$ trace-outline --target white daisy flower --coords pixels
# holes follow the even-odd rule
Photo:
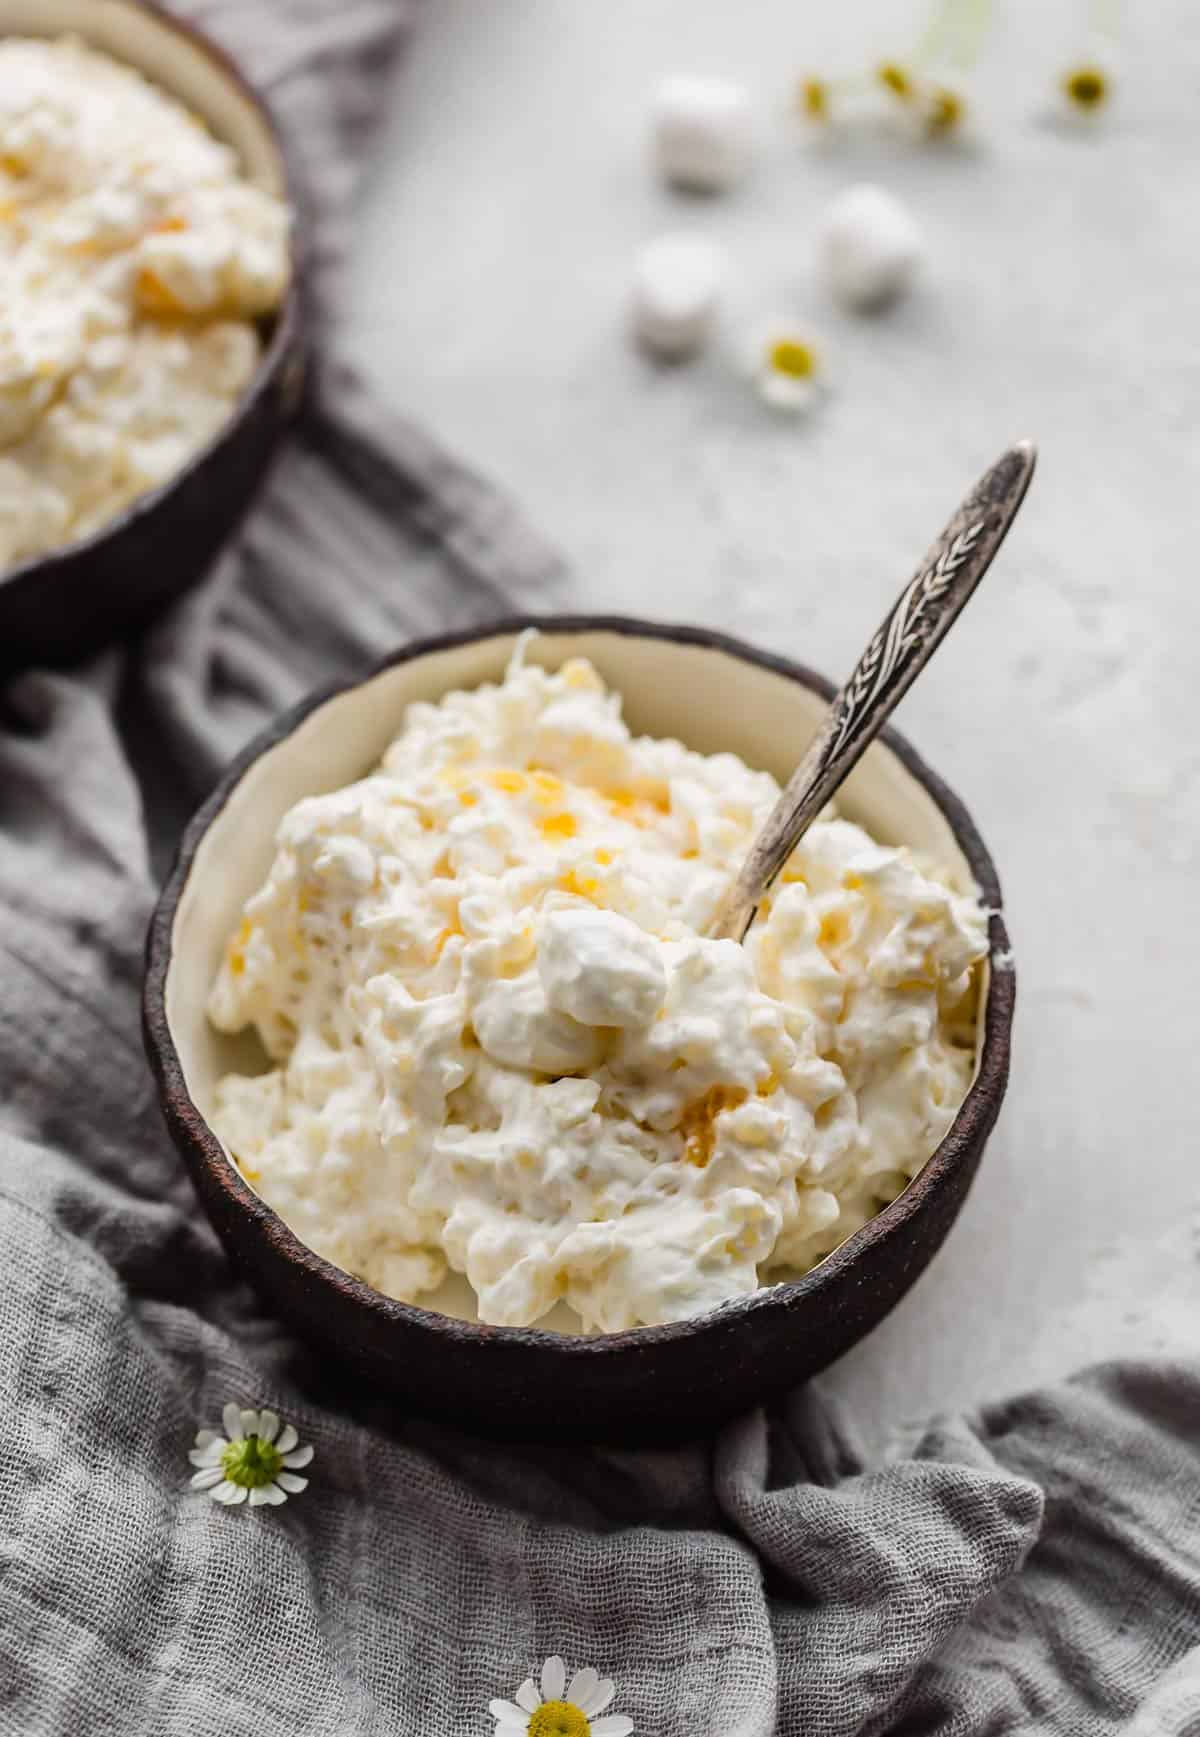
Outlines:
[[[823,366],[820,351],[809,336],[787,324],[777,322],[760,329],[752,342],[748,358],[749,371],[756,390],[762,400],[774,410],[795,414],[808,411],[814,406],[824,387]]]
[[[250,1506],[279,1505],[306,1488],[308,1480],[295,1474],[314,1458],[312,1445],[300,1445],[297,1431],[290,1423],[281,1427],[281,1419],[271,1410],[242,1409],[230,1401],[222,1412],[225,1435],[206,1429],[198,1432],[188,1458],[197,1469],[190,1481],[193,1488],[206,1489],[213,1500],[232,1506],[248,1501]]]
[[[632,1720],[623,1715],[600,1717],[615,1695],[614,1682],[602,1677],[590,1666],[577,1671],[567,1683],[564,1659],[554,1655],[545,1661],[540,1674],[540,1694],[533,1677],[526,1678],[511,1701],[494,1698],[488,1707],[496,1722],[494,1737],[628,1737],[634,1728]]]

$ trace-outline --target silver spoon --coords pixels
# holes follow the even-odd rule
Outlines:
[[[848,775],[951,627],[990,565],[1023,500],[1036,464],[1034,443],[1022,440],[1006,452],[981,478],[962,503],[868,645],[850,677],[835,696],[824,721],[768,817],[707,929],[710,937],[743,940],[761,901],[806,830]]]

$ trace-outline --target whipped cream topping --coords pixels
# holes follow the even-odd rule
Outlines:
[[[0,39],[0,323],[0,567],[94,532],[138,496],[166,481],[217,433],[254,373],[261,351],[254,320],[280,306],[289,275],[287,209],[278,198],[244,181],[234,154],[180,105],[133,70],[73,39]]]
[[[702,932],[779,788],[731,754],[703,756],[674,741],[632,737],[594,668],[575,659],[553,674],[527,662],[521,645],[502,683],[411,706],[379,769],[350,787],[300,802],[281,821],[271,874],[248,902],[210,994],[209,1017],[221,1031],[256,1030],[270,1060],[265,1072],[220,1080],[212,1123],[247,1178],[310,1247],[389,1294],[413,1300],[438,1287],[448,1267],[467,1276],[484,1322],[530,1325],[564,1299],[590,1332],[681,1319],[812,1265],[899,1193],[947,1132],[973,1076],[977,964],[987,952],[985,912],[940,866],[878,843],[830,809],[803,839],[743,946]]]

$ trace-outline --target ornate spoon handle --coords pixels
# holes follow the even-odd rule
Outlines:
[[[1031,442],[1017,443],[984,474],[962,503],[865,650],[853,672],[834,699],[825,720],[761,830],[707,931],[712,937],[742,940],[762,899],[807,828],[843,782],[949,630],[990,565],[1025,495],[1037,457]]]

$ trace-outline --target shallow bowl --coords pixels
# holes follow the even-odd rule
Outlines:
[[[234,148],[249,179],[288,200],[293,210],[292,273],[284,304],[264,325],[264,349],[255,375],[218,434],[166,483],[143,495],[95,533],[0,571],[0,674],[33,664],[70,662],[133,630],[203,577],[255,495],[300,398],[303,380],[299,217],[279,138],[267,107],[228,56],[201,33],[140,0],[0,0],[0,35],[76,36],[145,74],[205,121],[214,134]]]
[[[953,1125],[926,1165],[898,1198],[810,1272],[686,1321],[596,1337],[492,1326],[388,1298],[310,1251],[248,1186],[204,1117],[218,1078],[246,1055],[205,1020],[205,1001],[242,905],[270,869],[277,822],[300,797],[336,789],[371,770],[398,729],[407,703],[500,678],[521,628],[539,626],[530,656],[553,667],[569,656],[587,656],[621,695],[634,732],[676,737],[702,751],[729,750],[783,780],[798,760],[832,691],[823,677],[717,633],[620,619],[561,617],[508,623],[408,645],[358,683],[317,693],[284,715],[242,752],[190,825],[151,925],[144,996],[144,1036],[168,1126],[233,1263],[277,1311],[373,1390],[385,1389],[424,1409],[492,1435],[536,1435],[550,1417],[556,1436],[634,1441],[680,1437],[707,1429],[815,1374],[864,1336],[911,1286],[947,1235],[977,1168],[1006,1088],[1015,984],[995,868],[966,809],[899,736],[890,733],[871,748],[838,797],[843,811],[882,840],[921,848],[949,867],[965,890],[974,882],[990,910],[990,956],[982,973],[976,1076]],[[445,1306],[462,1310],[465,1286]]]

